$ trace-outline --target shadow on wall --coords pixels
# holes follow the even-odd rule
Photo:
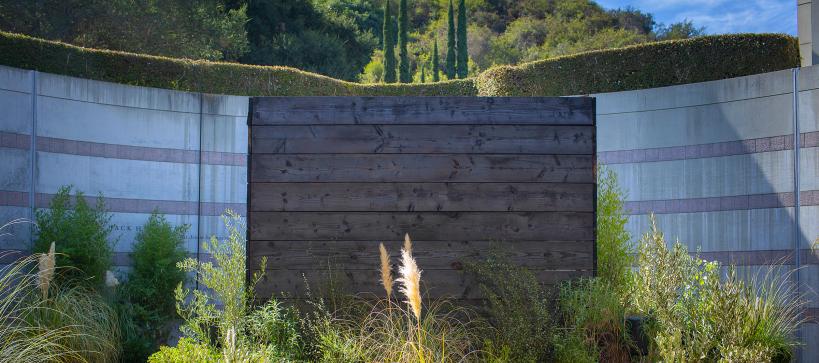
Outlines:
[[[781,263],[789,269],[794,267],[794,239],[800,239],[800,278],[803,291],[819,291],[819,260],[817,252],[810,249],[810,243],[819,233],[819,159],[817,155],[817,128],[814,106],[819,98],[819,68],[803,68],[800,77],[799,112],[802,137],[800,156],[801,205],[800,209],[801,229],[795,229],[794,200],[793,120],[794,91],[793,74],[790,70],[706,83],[598,95],[598,158],[616,172],[627,195],[626,209],[632,214],[628,227],[636,239],[649,229],[648,213],[655,212],[659,226],[673,242],[676,237],[706,259],[737,265],[737,273],[748,278],[759,273],[769,265]],[[819,329],[814,323],[804,327],[803,342],[819,340]],[[819,301],[813,293],[807,313],[815,317]],[[805,346],[805,356],[819,356],[817,347]]]

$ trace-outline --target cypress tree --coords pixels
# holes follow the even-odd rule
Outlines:
[[[398,35],[399,57],[399,81],[402,83],[410,83],[412,80],[412,76],[410,73],[410,67],[407,46],[408,29],[407,6],[407,0],[400,0],[399,4],[398,27],[399,30]]]
[[[467,29],[466,8],[464,0],[460,0],[458,11],[457,34],[457,72],[458,78],[466,78],[468,74],[468,62],[467,33]]]
[[[456,71],[455,36],[454,9],[452,0],[449,0],[448,23],[447,46],[446,60],[446,64],[445,73],[449,79],[454,79]]]
[[[386,83],[396,83],[396,62],[394,50],[393,25],[390,12],[390,1],[386,0],[384,6],[383,40],[384,70],[383,81]]]
[[[426,81],[425,76],[425,72],[426,66],[422,62],[421,67],[420,82],[423,83],[427,82]]]
[[[440,81],[439,70],[439,56],[438,52],[437,35],[434,39],[434,45],[432,59],[432,77],[433,82],[437,82]]]

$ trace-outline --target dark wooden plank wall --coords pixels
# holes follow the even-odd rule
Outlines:
[[[267,97],[251,99],[248,210],[248,253],[250,271],[259,269],[258,259],[266,255],[268,273],[257,289],[261,298],[280,293],[303,296],[305,278],[313,285],[321,285],[329,268],[353,292],[383,293],[379,281],[378,242],[384,242],[396,263],[405,232],[414,239],[414,251],[429,295],[474,299],[479,293],[461,270],[466,259],[483,255],[497,242],[506,245],[518,263],[532,269],[545,285],[595,272],[595,104],[592,98],[369,97]]]

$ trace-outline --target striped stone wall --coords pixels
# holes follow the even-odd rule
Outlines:
[[[798,234],[795,225],[793,146],[794,79],[791,70],[718,81],[662,88],[597,95],[598,158],[617,172],[628,195],[627,207],[632,215],[628,228],[636,238],[648,229],[647,214],[653,211],[670,240],[678,238],[705,257],[738,265],[740,271],[749,275],[775,261],[794,266],[794,239],[799,235],[802,291],[819,291],[819,257],[808,245],[819,233],[819,67],[803,67],[798,74],[798,115],[800,130],[800,193]],[[227,206],[244,214],[246,207],[247,97],[209,95],[127,86],[0,67],[0,222],[31,215],[32,206],[43,207],[60,185],[73,184],[91,196],[103,192],[118,224],[115,265],[126,265],[136,228],[144,223],[154,206],[167,213],[171,222],[192,224],[186,246],[195,255],[197,240],[221,233],[218,216]],[[17,225],[0,238],[0,250],[25,250],[30,244],[27,225]],[[802,342],[819,342],[819,325],[807,324],[803,332]],[[819,361],[819,345],[806,344],[802,361]],[[807,312],[812,319],[819,317],[819,301],[813,292]]]
[[[819,302],[815,293],[819,288],[819,253],[810,249],[810,244],[819,234],[819,125],[816,114],[819,99],[819,67],[806,67],[798,72],[798,116],[800,131],[800,184],[799,231],[796,227],[794,181],[794,137],[793,122],[795,93],[793,72],[789,70],[725,80],[663,88],[594,95],[598,98],[598,160],[615,171],[627,195],[626,208],[631,215],[628,228],[636,239],[649,228],[648,213],[655,213],[659,225],[670,241],[678,239],[705,258],[736,265],[739,273],[749,276],[758,273],[767,265],[781,263],[789,270],[795,266],[795,239],[799,239],[800,276],[803,291],[810,295],[807,315],[815,320],[819,313]],[[819,341],[819,329],[816,324],[807,324],[803,330],[803,342]],[[804,361],[819,361],[819,347],[808,344],[803,353]]]
[[[246,207],[247,97],[222,96],[129,86],[0,67],[0,153],[4,162],[0,164],[0,221],[4,222],[15,218],[31,218],[32,207],[44,208],[61,186],[70,184],[94,200],[99,193],[103,194],[115,225],[114,266],[127,266],[134,237],[153,209],[158,208],[174,224],[190,224],[185,245],[192,254],[196,254],[199,240],[223,234],[219,215],[228,207],[244,215]],[[10,234],[0,238],[0,250],[26,250],[30,247],[29,225],[21,224],[9,230]]]

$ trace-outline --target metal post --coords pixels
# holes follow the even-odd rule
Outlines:
[[[30,185],[29,192],[30,220],[33,222],[36,217],[35,213],[36,207],[36,156],[37,115],[38,83],[38,71],[34,70],[31,73],[31,94],[32,112],[29,153],[30,159],[29,168],[30,166],[29,181]],[[36,227],[35,223],[31,223],[29,238],[29,250],[33,249],[34,245],[34,236]]]
[[[793,151],[794,211],[794,254],[795,288],[798,297],[800,290],[801,247],[800,209],[800,144],[799,111],[799,83],[798,81],[800,68],[794,68],[792,73],[793,77]],[[796,334],[797,341],[801,341],[801,329],[797,329]],[[796,361],[800,362],[801,349],[797,349],[796,356]]]

